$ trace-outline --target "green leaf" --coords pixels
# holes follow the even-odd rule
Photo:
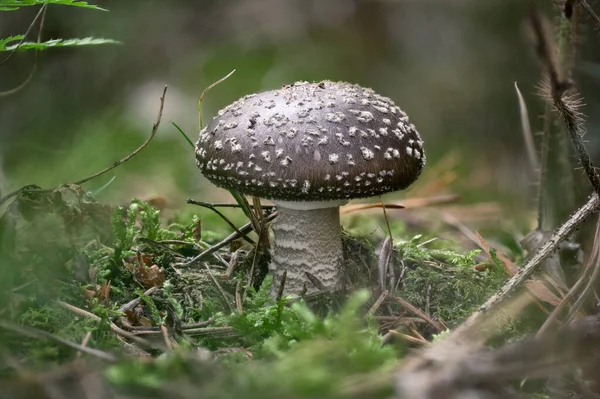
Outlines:
[[[250,206],[248,202],[245,197],[241,194],[237,192],[230,190],[229,191],[230,193],[236,202],[248,218],[251,219],[252,215],[251,214],[252,211]]]
[[[172,124],[180,133],[192,147],[193,148],[195,147],[193,142],[191,140],[186,134],[175,122],[171,122]]]
[[[22,7],[33,6],[38,6],[46,4],[63,5],[97,10],[102,11],[109,11],[106,9],[102,8],[95,5],[89,4],[85,1],[73,0],[0,0],[0,11],[12,11],[17,10]]]
[[[21,40],[22,36],[14,36],[9,38],[0,40],[0,51],[11,51],[16,50],[20,51],[31,50],[43,50],[54,47],[69,47],[82,46],[106,44],[120,44],[120,42],[110,39],[88,37],[80,39],[54,39],[39,43],[35,42],[23,42],[21,45],[17,44],[6,46],[7,43],[19,40]]]
[[[18,42],[24,38],[24,35],[17,35],[15,36],[10,36],[6,38],[2,39],[0,39],[0,51],[3,51],[9,43],[16,42],[14,41]]]

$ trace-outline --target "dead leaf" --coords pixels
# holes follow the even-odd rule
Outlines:
[[[553,306],[557,306],[562,300],[556,295],[540,280],[530,280],[525,283],[525,286],[536,298]],[[496,256],[502,263],[506,272],[511,276],[512,276],[520,272],[517,266],[501,252],[496,250]],[[489,246],[485,240],[477,233],[476,233],[481,246],[490,258],[493,261]]]
[[[525,283],[525,285],[527,288],[534,296],[540,300],[549,304],[556,307],[560,304],[562,300],[545,286],[543,282],[539,280],[530,280]]]
[[[127,259],[132,262],[123,262],[125,267],[132,272],[134,279],[145,288],[159,287],[164,283],[165,279],[164,271],[155,264],[153,264],[153,260],[150,255],[138,253],[136,256],[130,257]]]
[[[500,260],[503,265],[506,272],[511,276],[516,275],[519,271],[518,267],[509,259],[499,251],[496,250],[496,257]],[[493,262],[493,258],[488,244],[478,232],[475,232],[477,238],[482,248],[490,258]]]
[[[105,305],[108,304],[110,295],[110,281],[107,281],[98,288],[96,292],[95,296],[99,299],[100,303]]]

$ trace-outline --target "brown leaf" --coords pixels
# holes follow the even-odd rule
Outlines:
[[[84,295],[88,301],[92,299],[94,297],[95,293],[96,292],[90,289],[85,289],[84,291]]]
[[[164,283],[165,279],[164,272],[156,265],[152,265],[151,267],[147,268],[143,266],[138,268],[137,273],[138,281],[140,281],[145,288],[158,287]]]
[[[110,293],[110,281],[108,281],[100,286],[97,290],[95,296],[99,299],[100,303],[104,304],[108,304]]]
[[[551,305],[556,306],[561,302],[561,299],[551,291],[539,280],[530,280],[525,283],[525,287],[538,299]],[[505,271],[511,276],[516,275],[519,271],[518,267],[509,259],[499,251],[496,251],[496,257],[503,263]],[[476,233],[482,247],[487,254],[492,259],[489,247],[486,241],[477,233]]]
[[[519,271],[518,267],[509,259],[503,254],[500,251],[496,250],[496,256],[502,263],[506,272],[511,276],[516,275]],[[490,258],[493,261],[489,246],[485,240],[481,236],[477,231],[476,235],[482,247],[486,253]]]
[[[137,314],[135,313],[131,310],[125,310],[124,313],[126,318],[129,322],[130,324],[135,325],[135,324],[137,320]]]
[[[139,253],[135,256],[130,257],[126,259],[132,263],[123,262],[124,266],[125,267],[132,272],[134,279],[140,284],[146,288],[157,287],[161,286],[164,283],[165,279],[164,271],[155,264],[153,264],[153,259],[150,255]]]
[[[192,237],[194,238],[195,242],[197,242],[201,241],[202,237],[202,224],[201,219],[197,219],[193,226],[192,231]]]
[[[489,269],[493,267],[493,263],[490,261],[487,261],[480,263],[473,266],[473,269],[478,272],[482,272]]]
[[[166,198],[162,196],[157,195],[146,199],[146,202],[150,205],[156,208],[161,211],[167,208],[168,202]]]
[[[538,280],[530,280],[525,283],[525,285],[527,288],[534,296],[540,300],[556,307],[561,303],[561,299],[556,295],[547,287],[546,287],[542,281]]]

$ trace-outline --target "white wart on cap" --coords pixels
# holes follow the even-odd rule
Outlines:
[[[276,90],[245,96],[222,110],[201,132],[196,145],[196,161],[203,174],[216,185],[245,194],[273,200],[288,201],[331,201],[374,196],[406,188],[418,178],[425,164],[422,140],[407,115],[388,98],[376,94],[372,90],[348,83],[324,81],[319,83],[299,82]]]

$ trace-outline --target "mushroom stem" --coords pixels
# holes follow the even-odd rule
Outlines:
[[[272,227],[274,238],[270,269],[274,276],[271,294],[275,297],[279,288],[284,271],[287,271],[284,295],[298,296],[302,291],[305,283],[309,294],[320,290],[306,277],[305,271],[311,273],[327,288],[334,287],[340,282],[342,273],[342,261],[343,257],[341,235],[339,206],[326,208],[307,210],[299,210],[280,207],[278,216],[273,223]]]

